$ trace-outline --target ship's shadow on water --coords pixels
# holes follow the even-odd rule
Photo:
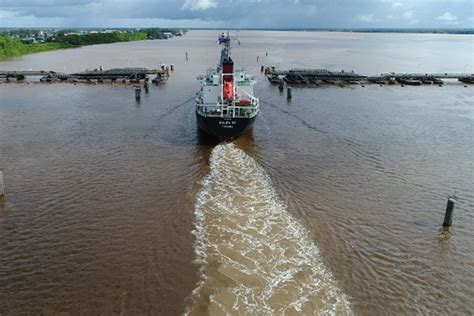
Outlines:
[[[185,146],[199,146],[210,147],[212,148],[224,142],[233,142],[238,141],[239,143],[243,143],[247,146],[251,146],[254,142],[254,137],[252,128],[244,134],[234,139],[223,140],[210,134],[209,134],[198,127],[194,115],[189,115],[179,126],[169,129],[165,129],[165,133],[159,133],[158,137],[166,143],[174,145]]]
[[[215,146],[221,143],[226,142],[226,143],[233,142],[245,143],[247,145],[251,145],[255,142],[254,141],[253,129],[251,129],[242,135],[234,139],[222,140],[214,136],[209,134],[197,127],[196,126],[197,140],[197,145],[204,146]]]
[[[219,144],[221,141],[220,139],[214,136],[207,133],[196,126],[196,144],[200,146],[209,146],[213,147]]]

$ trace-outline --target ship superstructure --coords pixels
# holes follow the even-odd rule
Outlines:
[[[253,95],[253,86],[256,82],[253,76],[247,73],[243,70],[237,71],[234,70],[234,64],[230,54],[231,35],[228,33],[222,33],[218,39],[222,47],[219,66],[214,69],[212,68],[208,69],[207,74],[197,77],[201,84],[201,89],[198,94],[196,100],[196,115],[199,127],[208,133],[222,139],[234,138],[249,130],[253,125],[259,110],[259,100]]]

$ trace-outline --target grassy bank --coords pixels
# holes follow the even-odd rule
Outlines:
[[[24,55],[38,52],[54,50],[75,47],[69,44],[57,42],[44,43],[32,44],[26,44],[17,39],[11,39],[0,36],[0,60]]]
[[[110,43],[143,40],[147,40],[147,34],[144,32],[139,32],[127,33],[115,32],[113,33],[96,33],[84,35],[70,35],[66,36],[63,34],[59,33],[55,41],[61,43],[74,46],[84,46],[89,45]]]
[[[142,40],[153,38],[162,38],[160,33],[152,34],[156,36],[150,36],[148,29],[147,32],[125,32],[103,33],[97,33],[82,35],[66,35],[62,32],[58,33],[56,38],[52,42],[30,44],[22,42],[18,39],[8,38],[0,36],[0,60],[11,58],[38,52],[77,47],[89,45]]]

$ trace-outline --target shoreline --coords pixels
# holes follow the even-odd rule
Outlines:
[[[31,50],[26,52],[20,52],[13,54],[9,54],[5,53],[5,49],[0,49],[0,62],[6,61],[27,55],[44,52],[51,51],[66,49],[76,48],[81,46],[74,46],[66,44],[60,43],[47,43],[47,45],[39,44],[32,44],[30,45],[35,45],[35,47],[31,47]],[[30,49],[29,46],[28,49]],[[49,45],[52,44],[54,45]]]
[[[108,44],[122,42],[129,42],[147,40],[166,39],[175,35],[178,31],[171,31],[168,35],[160,29],[150,28],[152,29],[143,29],[137,32],[92,33],[83,35],[75,34],[65,34],[63,30],[56,33],[54,38],[51,42],[33,43],[29,44],[20,39],[7,35],[7,32],[0,33],[0,61],[23,56],[38,52],[57,50],[62,49],[75,48],[100,44]],[[181,35],[182,30],[178,30]]]

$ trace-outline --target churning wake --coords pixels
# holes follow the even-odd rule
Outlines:
[[[267,174],[257,162],[233,144],[220,144],[214,148],[210,159],[211,171],[204,181],[195,206],[196,227],[194,231],[196,238],[195,250],[200,267],[201,279],[194,291],[185,314],[195,315],[212,314],[272,315],[352,314],[348,299],[340,290],[331,274],[322,263],[318,249],[303,226],[292,217],[278,197]]]

